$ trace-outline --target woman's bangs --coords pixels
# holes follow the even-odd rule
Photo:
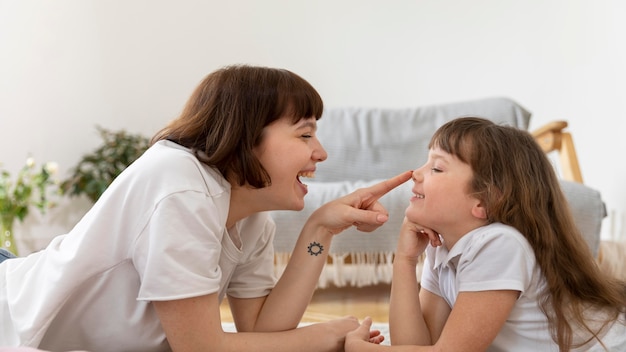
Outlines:
[[[322,117],[323,109],[323,102],[317,91],[307,82],[300,78],[294,77],[280,87],[278,93],[279,95],[278,110],[281,116],[291,116],[295,123],[302,118],[315,117],[316,120]]]

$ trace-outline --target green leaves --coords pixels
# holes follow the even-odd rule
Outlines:
[[[124,169],[138,158],[149,146],[149,139],[139,134],[131,134],[125,131],[112,131],[96,126],[98,132],[102,140],[102,145],[90,153],[83,156],[77,165],[70,170],[71,176],[59,184],[52,176],[59,170],[57,163],[49,163],[37,168],[33,159],[28,157],[25,166],[17,173],[15,180],[7,170],[0,170],[0,215],[8,219],[18,219],[22,221],[28,214],[30,207],[36,207],[42,212],[54,205],[48,197],[55,189],[61,193],[75,196],[84,194],[90,199],[95,202],[112,182]]]
[[[43,213],[48,208],[55,205],[49,201],[48,195],[57,185],[52,176],[57,171],[58,167],[55,163],[47,163],[39,168],[36,167],[34,159],[29,158],[14,180],[7,170],[0,171],[0,213],[4,218],[11,219],[17,218],[21,221],[26,217],[31,206],[35,206]]]
[[[102,140],[102,145],[90,153],[84,155],[76,166],[69,171],[73,174],[60,185],[64,193],[75,196],[84,194],[94,202],[98,199],[115,178],[129,165],[142,155],[145,150],[149,147],[149,139],[139,134],[131,134],[123,130],[117,131],[111,131],[96,125],[96,128]]]

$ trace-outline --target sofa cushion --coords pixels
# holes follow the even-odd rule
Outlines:
[[[505,98],[488,98],[463,102],[402,109],[360,108],[330,108],[325,110],[323,116],[320,120],[317,135],[328,154],[328,159],[317,166],[316,181],[321,182],[353,180],[370,180],[383,179],[421,165],[426,161],[428,150],[427,146],[436,129],[446,122],[458,117],[472,115],[488,118],[498,123],[511,125],[527,130],[531,114],[511,99]]]

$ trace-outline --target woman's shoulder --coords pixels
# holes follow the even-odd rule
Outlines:
[[[153,145],[134,163],[144,167],[153,167],[158,168],[162,171],[173,170],[171,171],[190,168],[195,168],[202,164],[190,149],[167,140],[162,140]]]
[[[164,140],[156,143],[152,146],[124,172],[121,176],[133,178],[137,181],[161,186],[172,190],[179,189],[200,189],[209,193],[222,192],[230,187],[229,183],[225,180],[219,171],[201,162],[190,149],[186,148],[171,141]]]

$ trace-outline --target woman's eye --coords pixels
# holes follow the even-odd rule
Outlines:
[[[304,138],[312,138],[312,135],[310,134],[305,134],[300,137]]]

